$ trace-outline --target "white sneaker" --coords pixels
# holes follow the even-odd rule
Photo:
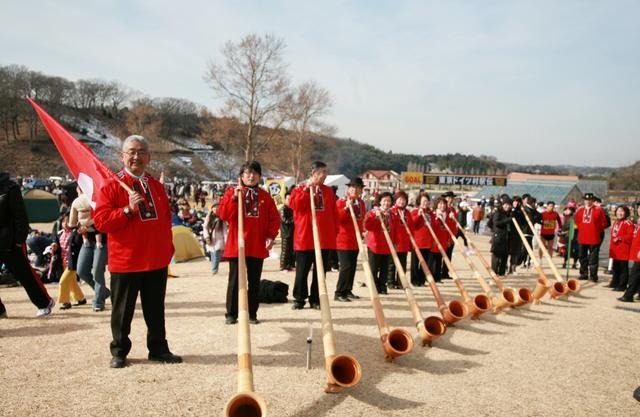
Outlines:
[[[54,306],[55,306],[55,302],[53,298],[51,298],[49,303],[46,308],[38,309],[36,316],[41,317],[47,316],[52,313],[51,312]]]

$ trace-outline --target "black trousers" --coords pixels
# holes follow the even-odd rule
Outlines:
[[[598,244],[591,245],[581,244],[579,250],[580,270],[580,279],[585,279],[588,277],[593,281],[597,281],[598,277],[597,273],[598,269],[599,253],[600,245]]]
[[[259,307],[259,296],[260,280],[263,267],[263,259],[252,257],[246,257],[247,276],[248,286],[247,284],[249,319],[257,319],[257,311]],[[229,258],[229,273],[226,297],[226,312],[225,317],[229,317],[238,318],[238,258]]]
[[[280,265],[280,269],[291,269],[295,267],[293,245],[293,238],[283,238],[282,241],[281,248]]]
[[[317,272],[314,250],[296,251],[296,272],[293,293],[294,298],[296,303],[304,304],[307,297],[311,305],[319,304],[319,297]],[[329,255],[329,250],[322,249],[322,263],[326,272]],[[310,292],[308,286],[308,275],[313,265],[312,278]]]
[[[633,300],[634,295],[640,291],[640,262],[634,262],[629,274],[629,285],[624,293],[623,297],[628,300]]]
[[[352,292],[353,285],[356,272],[358,256],[359,250],[337,250],[337,254],[339,262],[339,272],[338,281],[336,287],[335,296],[345,296]]]
[[[519,261],[517,265],[525,264],[528,265],[530,264],[531,260],[529,256],[528,252],[524,244],[521,245],[520,256]],[[525,239],[530,247],[533,248],[532,241],[533,243],[533,236],[531,235],[525,235]]]
[[[111,326],[113,340],[110,345],[111,354],[115,357],[126,357],[131,350],[131,341],[129,336],[137,299],[139,293],[144,318],[147,328],[147,347],[150,354],[159,355],[169,352],[168,344],[166,339],[165,320],[165,299],[167,280],[167,267],[155,270],[141,272],[123,273],[111,273],[111,299],[112,303]]]
[[[611,282],[608,286],[623,290],[627,287],[629,276],[629,260],[613,260],[612,269],[613,274]]]
[[[474,234],[478,234],[479,232],[481,221],[473,221],[473,232]]]
[[[445,277],[449,276],[449,271],[448,267],[444,261],[444,260],[441,256],[441,264],[442,262],[441,269],[441,277]],[[453,245],[449,246],[445,250],[447,256],[451,262],[453,262],[452,258],[453,250]]]
[[[507,265],[508,253],[498,254],[492,253],[492,268],[498,276],[504,276],[506,272]]]
[[[387,294],[387,286],[386,281],[389,268],[389,265],[391,261],[391,255],[387,254],[377,254],[368,249],[368,260],[373,276],[376,287],[378,293]]]
[[[467,247],[468,245],[468,243],[465,234],[461,233],[463,232],[459,230],[458,231],[456,235],[456,238],[462,237],[464,246]]]
[[[431,252],[428,259],[428,265],[431,272],[436,282],[440,282],[443,276],[442,269],[443,264],[441,252]]]
[[[417,256],[413,250],[411,257],[411,281],[412,285],[419,286],[425,285],[426,281],[426,277],[424,272],[421,267]],[[427,263],[427,267],[431,255],[431,251],[427,248],[428,249],[420,249],[420,253]]]
[[[47,307],[51,299],[46,289],[40,279],[31,266],[26,255],[26,247],[24,244],[20,247],[13,245],[9,251],[0,251],[0,263],[5,263],[9,270],[20,283],[27,293],[28,297],[34,305],[40,309]]]
[[[387,277],[387,286],[393,286],[398,287],[402,285],[399,280],[399,276],[396,269],[395,263],[390,255],[389,267]],[[403,269],[406,273],[407,258],[408,252],[397,252],[398,258]]]

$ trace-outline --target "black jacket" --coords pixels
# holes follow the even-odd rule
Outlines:
[[[511,218],[511,213],[505,212],[500,206],[493,215],[492,219],[493,225],[493,232],[491,240],[491,252],[497,255],[503,255],[509,253],[511,238],[512,240],[512,234],[511,232],[513,228]]]
[[[9,178],[9,174],[5,172],[0,172],[0,250],[7,251],[17,244],[24,244],[29,230],[29,224],[25,207],[19,186]]]

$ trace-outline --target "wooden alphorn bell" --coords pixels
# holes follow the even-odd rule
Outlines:
[[[380,337],[385,355],[385,360],[390,361],[399,356],[409,353],[413,348],[414,344],[412,336],[406,331],[398,328],[390,329],[386,321],[379,295],[377,291],[373,277],[373,274],[366,255],[366,250],[363,243],[361,234],[351,201],[348,197],[346,203],[353,223],[359,250],[362,256],[362,264],[365,274],[370,295],[372,306],[380,334]],[[419,333],[422,337],[420,330],[420,323],[416,324]]]
[[[566,288],[561,282],[552,283],[548,279],[533,251],[533,250],[526,239],[517,221],[517,219],[512,217],[511,219],[525,248],[527,251],[539,275],[536,286],[533,292],[534,303],[539,304],[541,299],[548,290],[551,297],[553,299],[565,294]]]
[[[429,316],[424,320],[414,295],[413,290],[408,281],[404,270],[399,259],[393,243],[380,212],[378,212],[377,216],[381,224],[381,227],[392,256],[393,261],[411,311],[413,319],[424,346],[425,344],[431,346],[433,341],[442,335],[446,332],[446,325],[445,320],[435,316]]]
[[[327,375],[327,383],[325,387],[325,392],[330,393],[335,393],[340,392],[342,388],[355,386],[360,381],[362,374],[361,366],[354,356],[343,354],[337,355],[330,308],[327,290],[325,273],[320,243],[320,239],[315,210],[315,203],[314,186],[309,186],[310,204],[312,219],[312,227],[315,255],[321,313],[322,330],[325,361],[325,368]]]
[[[485,270],[496,284],[501,293],[501,297],[495,305],[496,308],[518,307],[533,302],[532,292],[524,286],[517,291],[513,288],[505,287],[503,282],[497,275],[488,262],[481,253],[479,249],[466,233],[464,229],[456,219],[457,228],[463,233],[469,244]]]
[[[445,222],[444,225],[449,234],[454,241],[455,248],[461,255],[471,270],[474,276],[480,285],[485,294],[491,301],[494,313],[497,313],[507,307],[511,307],[515,302],[515,294],[512,289],[501,291],[500,299],[495,296],[487,282],[484,279],[468,254],[463,248],[456,236]],[[458,225],[457,219],[456,224]]]
[[[578,280],[572,278],[565,281],[562,277],[545,245],[544,245],[540,236],[536,231],[532,222],[523,206],[521,209],[528,224],[550,267],[557,281],[562,282],[567,288],[568,292],[574,293],[578,293],[580,290],[580,284]]]
[[[457,300],[452,300],[447,307],[436,284],[432,274],[421,252],[415,239],[403,218],[402,222],[409,236],[411,243],[420,265],[424,273],[437,305],[443,320],[446,325],[451,325],[460,320],[464,319],[468,314],[468,307],[464,302]],[[429,334],[439,330],[439,327],[432,327],[439,324],[434,319],[441,319],[431,315],[427,320],[432,319],[432,326],[428,326]],[[409,286],[407,282],[407,287]]]
[[[466,290],[459,277],[436,234],[430,222],[425,222],[439,251],[444,261],[447,266],[456,286],[468,307],[469,307],[470,313],[473,319],[477,319],[482,314],[490,310],[492,306],[491,300],[486,294],[477,294],[475,297],[471,298]]]
[[[252,365],[247,287],[247,274],[245,252],[244,227],[244,198],[241,191],[237,197],[238,205],[238,321],[238,380],[237,393],[225,404],[224,413],[225,417],[238,417],[251,416],[262,417],[267,415],[265,402],[260,396],[254,393]]]

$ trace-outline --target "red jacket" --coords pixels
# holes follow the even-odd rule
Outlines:
[[[629,254],[629,260],[636,262],[640,262],[640,224],[636,224],[634,230],[633,238],[630,249]]]
[[[409,210],[400,208],[397,206],[393,206],[391,209],[392,222],[396,225],[397,229],[397,239],[396,248],[397,252],[402,253],[410,252],[412,248],[411,242],[406,230],[400,218],[400,211],[402,210],[402,214],[410,230],[412,227],[412,220],[409,214]]]
[[[414,238],[417,244],[420,249],[431,249],[433,244],[433,239],[430,232],[425,224],[424,217],[419,214],[419,208],[415,208],[411,211],[410,216],[412,220],[412,230]],[[427,220],[431,218],[431,210],[424,214],[427,216]]]
[[[364,226],[367,231],[366,242],[366,246],[373,252],[377,254],[390,254],[391,252],[388,245],[379,219],[376,215],[375,210],[370,210],[367,214],[364,221]],[[397,241],[396,237],[397,227],[393,222],[391,214],[387,212],[383,217],[392,242],[395,245]]]
[[[633,239],[635,228],[634,224],[628,220],[617,220],[612,224],[609,257],[615,260],[629,260],[631,245]]]
[[[542,221],[541,229],[540,234],[549,236],[550,235],[555,235],[556,228],[561,227],[561,220],[559,215],[557,212],[553,211],[550,212],[545,210],[541,215]]]
[[[253,191],[245,186],[244,213],[244,231],[243,235],[245,242],[245,256],[264,259],[269,255],[266,245],[266,239],[273,239],[277,236],[280,225],[280,215],[270,194],[257,186]],[[238,203],[235,197],[236,189],[229,187],[220,201],[218,212],[219,217],[228,223],[228,233],[224,253],[225,258],[238,258]]]
[[[454,244],[453,240],[442,222],[441,218],[437,216],[435,211],[431,213],[431,224],[434,231],[438,240],[444,249]],[[448,213],[447,211],[445,223],[453,233],[456,227],[455,221],[449,217]],[[440,252],[435,241],[434,241],[432,245],[431,252],[436,253]]]
[[[290,196],[290,207],[294,213],[294,251],[301,251],[314,250],[314,244],[312,228],[312,221],[311,204],[308,190],[305,184],[299,184],[292,192]],[[315,196],[316,214],[317,223],[320,239],[320,243],[321,249],[336,249],[336,200],[335,195],[332,189],[325,185],[320,185]]]
[[[606,228],[606,218],[604,212],[601,208],[594,206],[593,205],[589,211],[584,207],[580,207],[577,211],[574,217],[575,224],[578,229],[578,243],[586,245],[600,244],[601,234]]]
[[[131,218],[127,217],[122,209],[130,204],[128,193],[114,180],[109,181],[106,185],[97,191],[96,209],[93,216],[95,226],[100,231],[108,234],[108,266],[111,273],[122,273],[151,271],[167,267],[171,260],[174,251],[171,224],[171,213],[168,199],[164,186],[148,174],[143,174],[148,186],[142,186],[139,180],[134,180],[126,171],[122,171],[117,174],[122,181],[140,193],[145,199],[144,209],[132,214]]]
[[[337,228],[336,249],[339,250],[359,250],[356,234],[350,212],[346,204],[346,198],[341,198],[336,203]],[[352,202],[357,224],[359,229],[357,235],[361,240],[364,229],[363,224],[366,213],[365,203],[360,197],[358,199]]]

